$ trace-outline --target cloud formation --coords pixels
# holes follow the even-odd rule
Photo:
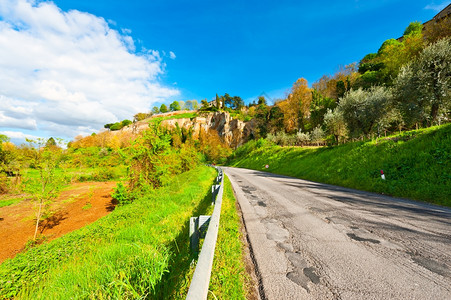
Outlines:
[[[69,138],[81,133],[86,134],[101,128],[104,124],[132,117],[135,113],[148,111],[153,102],[163,102],[169,98],[179,94],[178,90],[161,84],[159,78],[164,72],[164,64],[158,51],[144,50],[138,53],[130,30],[125,29],[119,32],[110,28],[107,21],[94,15],[74,10],[64,12],[51,2],[42,2],[30,0],[0,0],[0,127],[13,130],[22,129],[39,132]]]

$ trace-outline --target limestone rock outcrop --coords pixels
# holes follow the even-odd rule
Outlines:
[[[201,131],[215,130],[225,143],[232,147],[236,147],[244,143],[250,139],[253,133],[253,121],[245,122],[238,119],[233,119],[228,112],[213,112],[209,113],[205,113],[192,119],[186,118],[164,120],[161,124],[168,128],[174,128],[178,125],[179,128],[193,129],[193,135],[198,136]]]

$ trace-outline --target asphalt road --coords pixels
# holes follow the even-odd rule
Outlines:
[[[230,179],[242,211],[248,239],[259,282],[260,295],[262,299],[446,299],[451,299],[451,210],[439,207],[381,195],[251,170],[225,167],[225,172]]]

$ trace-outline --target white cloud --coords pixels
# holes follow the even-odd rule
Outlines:
[[[445,8],[449,3],[449,1],[445,1],[439,4],[435,4],[435,2],[433,2],[429,4],[425,7],[425,9],[432,10],[439,12]]]
[[[12,131],[0,131],[0,134],[6,135],[10,140],[12,142],[16,144],[24,144],[26,139],[34,140],[38,140],[39,136],[32,135],[30,134],[26,134],[22,132]]]
[[[176,57],[175,53],[171,51],[170,50],[169,55],[171,59],[175,59]]]
[[[30,0],[0,0],[0,91],[0,126],[13,129],[18,128],[45,131],[51,136],[58,132],[68,139],[83,131],[100,129],[104,124],[132,117],[135,113],[147,111],[154,102],[165,102],[168,98],[180,94],[177,89],[163,86],[159,81],[159,76],[164,73],[165,66],[157,50],[144,50],[137,53],[130,29],[124,29],[119,32],[110,28],[107,21],[100,17],[74,10],[64,12],[51,2],[42,2]],[[175,59],[175,54],[171,52],[170,57]]]

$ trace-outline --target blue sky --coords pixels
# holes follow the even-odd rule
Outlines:
[[[149,110],[154,104],[169,103],[174,100],[211,99],[217,94],[239,95],[248,102],[265,93],[274,99],[283,98],[296,80],[303,76],[311,84],[325,74],[333,74],[340,66],[359,61],[365,54],[376,51],[384,40],[401,36],[410,21],[428,21],[451,1],[362,0],[340,1],[139,1],[56,0],[52,2],[24,0],[0,0],[0,116],[0,133],[5,133],[17,141],[26,136],[58,136],[69,140],[78,135],[98,131],[105,124],[132,117],[134,113]]]

